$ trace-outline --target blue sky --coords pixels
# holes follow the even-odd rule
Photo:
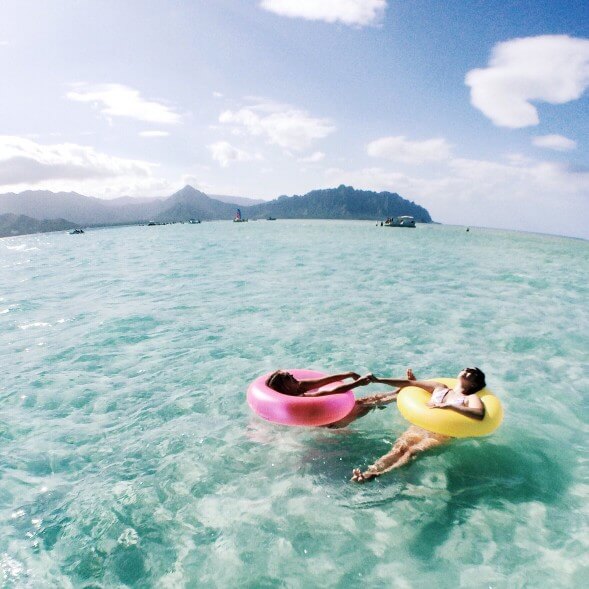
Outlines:
[[[344,184],[364,189],[393,191],[428,208],[434,219],[446,223],[521,229],[589,238],[589,9],[587,1],[291,0],[76,0],[4,0],[0,6],[0,193],[31,189],[69,190],[100,197],[168,195],[188,183],[208,193],[269,199]]]

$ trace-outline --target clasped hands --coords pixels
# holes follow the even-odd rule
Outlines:
[[[362,376],[354,372],[350,372],[349,375],[350,378],[353,378],[358,386],[364,386],[373,382],[377,382],[377,377],[372,373],[368,373]]]

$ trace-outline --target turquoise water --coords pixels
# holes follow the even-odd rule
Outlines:
[[[50,234],[0,239],[0,585],[7,587],[399,587],[580,587],[588,572],[587,387],[589,242],[555,237],[455,227],[421,226],[414,230],[380,228],[369,222],[285,221],[93,229],[84,235]],[[474,365],[486,371],[489,385],[503,401],[506,417],[500,429],[488,438],[460,440],[425,455],[407,467],[363,486],[348,482],[353,467],[365,467],[385,452],[407,425],[394,406],[372,413],[343,430],[283,427],[264,422],[251,413],[245,401],[246,385],[261,373],[280,367],[304,367],[333,371],[353,370],[400,376],[409,365],[420,376],[455,375],[461,367]],[[384,390],[373,384],[357,394]]]

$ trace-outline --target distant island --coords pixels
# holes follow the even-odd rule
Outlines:
[[[315,190],[301,196],[281,196],[273,201],[248,207],[241,211],[250,218],[265,218],[269,216],[280,218],[299,219],[337,219],[380,220],[390,217],[405,215],[413,216],[417,222],[426,223],[432,222],[429,212],[423,207],[403,198],[396,193],[358,190],[341,184],[338,188]]]
[[[20,235],[77,229],[78,225],[62,219],[39,220],[25,215],[19,215],[8,213],[6,214],[0,214],[0,237],[15,236]]]
[[[186,222],[191,219],[208,220],[232,220],[238,205],[244,218],[255,219],[277,218],[288,219],[339,219],[378,220],[403,215],[413,216],[417,222],[432,223],[431,216],[425,208],[401,197],[397,193],[357,190],[352,187],[343,185],[330,189],[315,190],[303,195],[285,196],[266,202],[234,196],[236,202],[227,202],[232,198],[223,196],[223,200],[212,198],[188,185],[168,197],[149,197],[137,198],[123,197],[109,201],[72,192],[26,191],[18,194],[10,193],[0,195],[0,237],[50,231],[64,230],[82,226],[86,227],[124,224]]]

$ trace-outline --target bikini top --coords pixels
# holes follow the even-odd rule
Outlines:
[[[446,396],[450,393],[452,389],[445,387],[447,388],[436,388],[432,394],[431,402],[435,404],[442,403]],[[456,406],[461,406],[465,405],[466,397],[465,395],[461,395],[458,399],[452,401],[447,405]]]

